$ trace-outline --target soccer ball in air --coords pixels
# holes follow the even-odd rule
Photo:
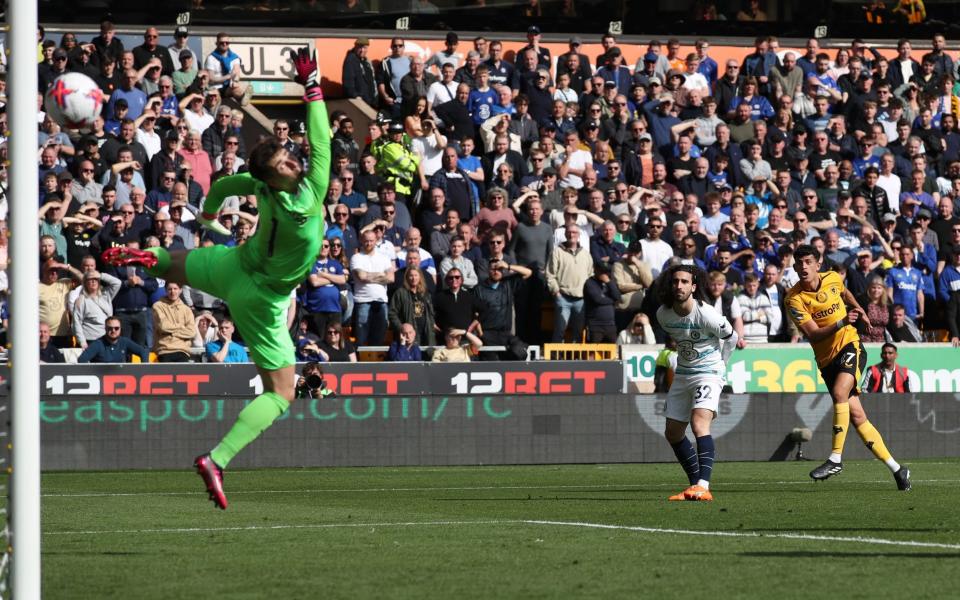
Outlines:
[[[92,129],[95,118],[100,114],[104,98],[99,86],[89,77],[81,73],[65,73],[57,78],[45,94],[44,108],[48,115],[64,128],[87,132]]]

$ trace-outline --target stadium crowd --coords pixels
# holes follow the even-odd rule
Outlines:
[[[390,359],[418,359],[422,348],[440,345],[439,359],[467,359],[460,345],[504,347],[490,358],[523,359],[527,346],[549,341],[653,343],[665,341],[655,322],[657,274],[674,262],[696,264],[709,272],[709,296],[739,332],[740,346],[801,339],[784,310],[785,291],[797,281],[791,252],[801,243],[814,244],[868,312],[872,324],[860,334],[866,342],[960,341],[960,85],[942,34],[922,56],[904,39],[890,60],[860,40],[828,52],[811,38],[803,52],[781,52],[777,38],[762,37],[740,60],[715,61],[704,38],[687,54],[676,39],[628,48],[641,58],[631,67],[613,35],[602,35],[603,54],[587,57],[577,36],[554,62],[537,26],[528,28],[528,45],[509,58],[499,40],[479,36],[467,44],[448,32],[444,49],[426,57],[405,52],[404,38],[393,38],[388,56],[370,57],[368,39],[358,38],[343,60],[343,93],[377,111],[376,119],[356,124],[342,112],[332,112],[332,171],[326,207],[327,229],[320,256],[289,307],[289,323],[301,360],[357,361],[357,347],[390,345]],[[187,28],[177,27],[174,46],[159,46],[157,28],[147,28],[142,45],[126,50],[109,22],[88,42],[68,32],[57,41],[41,38],[40,94],[64,71],[86,72],[109,100],[91,133],[72,138],[41,111],[38,118],[40,307],[42,359],[62,360],[61,348],[80,348],[80,361],[117,362],[154,353],[159,361],[246,361],[246,353],[222,300],[153,278],[140,268],[103,266],[97,257],[111,246],[185,248],[242,244],[258,230],[256,198],[232,198],[219,217],[232,237],[197,228],[195,215],[212,180],[244,170],[243,108],[251,99],[228,34],[218,34],[216,50],[202,59],[189,49]],[[302,122],[277,120],[272,133],[306,163],[308,151]],[[541,330],[541,316],[552,321],[552,332]]]

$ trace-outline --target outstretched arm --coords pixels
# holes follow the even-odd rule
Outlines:
[[[294,80],[304,86],[305,92],[303,98],[307,105],[307,137],[310,148],[310,162],[304,183],[311,187],[318,206],[322,206],[326,196],[329,178],[331,159],[331,136],[328,117],[320,84],[320,75],[315,54],[305,47],[290,53],[296,72]]]

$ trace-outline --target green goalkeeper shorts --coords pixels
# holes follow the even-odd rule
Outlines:
[[[254,363],[263,369],[274,370],[295,364],[295,349],[287,327],[287,313],[290,303],[290,296],[270,289],[270,280],[262,274],[245,271],[240,264],[238,248],[218,245],[193,249],[189,252],[186,262],[187,284],[224,300],[228,305],[231,318],[242,335]]]

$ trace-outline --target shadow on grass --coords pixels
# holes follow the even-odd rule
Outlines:
[[[769,552],[745,552],[737,553],[738,556],[747,557],[770,558],[823,558],[827,557],[838,558],[888,558],[921,559],[955,559],[960,558],[960,553],[908,552],[846,552],[824,551],[771,551]]]

